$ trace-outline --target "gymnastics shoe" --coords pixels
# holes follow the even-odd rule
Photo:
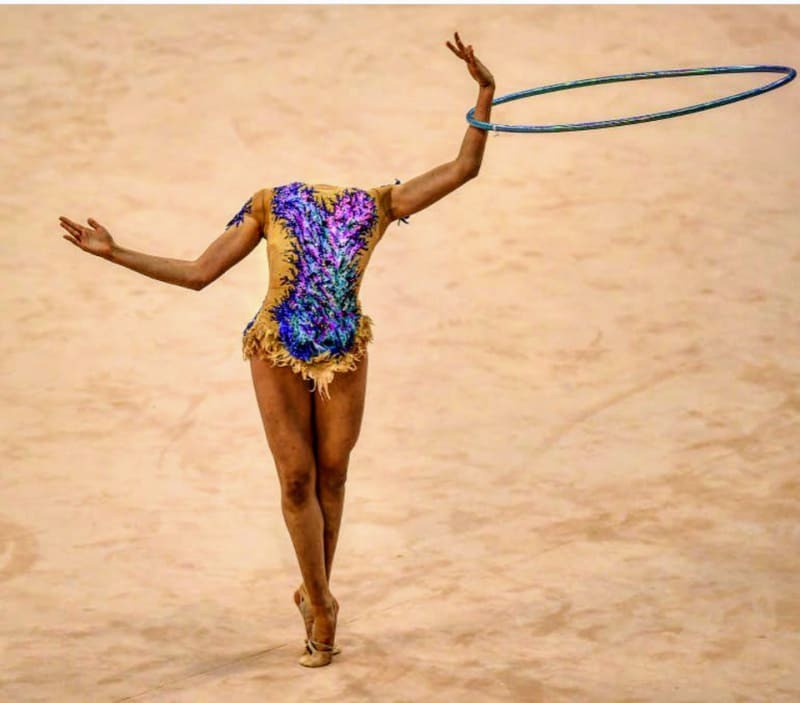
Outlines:
[[[332,662],[332,657],[338,650],[334,642],[330,644],[316,641],[312,638],[308,637],[305,642],[305,652],[299,659],[300,664],[307,667],[319,667],[328,665]],[[338,604],[334,601],[334,633],[338,618]]]
[[[313,623],[314,617],[306,598],[307,592],[304,584],[294,593],[294,600],[304,620],[306,631],[306,640],[311,640]],[[338,616],[339,605],[337,600],[333,597],[334,609]],[[341,649],[335,645],[332,654],[336,655],[340,653]],[[304,652],[309,651],[305,647]]]

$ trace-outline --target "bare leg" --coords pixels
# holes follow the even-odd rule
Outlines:
[[[306,382],[287,367],[274,367],[268,362],[253,357],[251,361],[251,370],[257,399],[268,443],[274,459],[281,486],[283,515],[293,544],[312,608],[321,620],[316,635],[322,642],[333,635],[333,617],[328,615],[333,605],[325,570],[323,531],[323,517],[315,490],[316,472],[312,434],[312,398]]]
[[[342,519],[346,480],[350,454],[358,439],[364,411],[368,362],[368,355],[366,351],[356,370],[336,375],[330,387],[331,397],[328,401],[314,394],[313,412],[317,474],[317,494],[324,520],[324,544],[326,577],[330,583],[332,566]]]
[[[346,477],[350,454],[358,438],[364,409],[368,360],[366,351],[355,371],[337,374],[331,386],[331,398],[327,401],[317,394],[314,395],[314,448],[317,471],[316,491],[324,521],[324,542],[326,578],[330,584],[332,566],[342,519]],[[313,613],[303,607],[303,584],[294,593],[295,602],[302,612],[309,637],[315,621]],[[336,613],[339,609],[337,600],[332,596]]]
[[[330,578],[342,517],[345,492],[345,486],[343,482],[340,486],[331,485],[325,488],[318,486],[318,500],[324,519],[324,538],[325,566],[328,583],[330,585]]]

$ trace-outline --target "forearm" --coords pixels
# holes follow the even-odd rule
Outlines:
[[[469,124],[458,155],[456,161],[463,166],[467,173],[477,175],[481,165],[488,131]],[[478,98],[474,114],[475,119],[486,122],[490,121],[491,104],[494,96],[494,84],[486,86],[480,86]]]
[[[106,258],[110,261],[157,280],[168,283],[196,290],[200,288],[197,269],[195,262],[150,255],[125,248],[115,244],[112,248],[111,254]]]

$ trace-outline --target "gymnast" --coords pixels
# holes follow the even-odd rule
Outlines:
[[[257,190],[227,224],[222,234],[193,262],[143,254],[118,245],[104,225],[88,217],[88,228],[61,215],[60,224],[68,233],[62,236],[80,249],[160,281],[196,290],[203,290],[266,239],[270,286],[258,311],[242,331],[242,354],[249,361],[257,404],[280,482],[282,511],[300,567],[302,583],[292,596],[303,618],[306,634],[305,649],[298,663],[310,667],[326,666],[341,649],[334,644],[339,605],[330,590],[330,576],[341,522],[349,457],[357,441],[363,416],[367,374],[367,344],[372,341],[372,319],[361,310],[359,290],[370,255],[390,223],[425,209],[479,174],[487,131],[469,124],[457,157],[403,183],[398,182],[365,189],[296,181]],[[472,46],[463,44],[457,32],[445,45],[463,62],[479,88],[474,118],[489,121],[495,86],[493,75],[475,56]]]

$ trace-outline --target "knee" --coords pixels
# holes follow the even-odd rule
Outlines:
[[[333,459],[318,462],[319,482],[321,491],[332,492],[338,492],[344,489],[347,477],[348,457]]]
[[[288,508],[300,508],[306,505],[311,498],[314,492],[314,477],[313,466],[308,466],[286,467],[281,472],[281,486],[283,502]]]

